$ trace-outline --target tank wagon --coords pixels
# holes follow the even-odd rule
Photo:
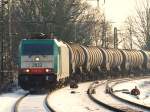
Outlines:
[[[142,52],[138,50],[121,50],[123,56],[123,60],[124,60],[121,66],[122,68],[123,69],[129,71],[127,70],[137,69],[142,70],[143,69],[142,66],[143,64],[149,63],[145,61],[145,63],[144,62],[144,58],[143,54],[146,52],[144,50],[142,55]]]
[[[150,52],[149,51],[145,51],[141,50],[142,55],[143,53],[144,62],[142,66],[143,69],[146,70],[150,70]]]
[[[64,82],[77,73],[79,77],[83,77],[84,72],[88,74],[84,75],[84,76],[88,75],[89,72],[94,71],[120,71],[142,70],[149,70],[150,68],[150,53],[149,51],[137,50],[132,50],[110,49],[106,49],[93,46],[84,46],[77,44],[70,44],[54,39],[25,39],[21,41],[19,48],[19,58],[20,56],[19,73],[18,79],[19,84],[23,89],[28,90],[32,89],[33,88],[54,87],[58,82],[60,83]]]

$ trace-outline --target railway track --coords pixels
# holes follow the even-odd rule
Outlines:
[[[55,112],[57,111],[53,108],[51,106],[48,101],[50,95],[56,91],[63,88],[67,87],[67,85],[63,85],[65,86],[61,86],[54,89],[49,92],[47,96],[46,96],[44,101],[46,106],[50,112]]]
[[[150,110],[150,107],[145,105],[133,102],[128,100],[124,98],[122,98],[118,96],[112,91],[110,93],[112,97],[116,98],[117,99],[130,104],[141,108],[143,109]],[[118,84],[118,83],[122,83],[120,82],[118,82],[114,84],[109,88],[112,88]]]
[[[59,93],[65,92],[68,96],[68,99],[70,99],[69,96],[80,96],[81,94],[85,95],[83,99],[84,99],[84,101],[87,96],[86,92],[87,92],[89,97],[95,102],[99,105],[101,105],[101,107],[99,107],[96,106],[96,108],[91,107],[90,108],[91,104],[88,108],[85,103],[83,110],[86,112],[85,109],[86,106],[88,112],[91,108],[91,111],[99,112],[101,110],[99,109],[103,106],[111,111],[128,112],[148,112],[147,109],[144,109],[135,105],[132,105],[117,98],[117,99],[112,95],[114,94],[106,94],[105,91],[106,84],[108,84],[109,88],[113,87],[116,84],[122,82],[133,80],[134,79],[127,78],[125,79],[119,79],[114,81],[114,80],[107,82],[106,80],[104,81],[96,81],[89,86],[88,84],[87,89],[83,90],[81,89],[69,89],[69,87],[64,87],[67,88],[67,91],[61,91],[62,88],[56,89],[53,91],[43,95],[32,95],[28,93],[26,94],[17,101],[15,105],[14,112],[31,112],[35,111],[46,112],[50,111],[51,112],[58,112],[62,110],[61,109],[57,109],[59,107],[52,105],[50,104],[51,100],[51,94],[56,92]],[[97,98],[92,92],[95,88],[96,89],[96,94],[100,94],[100,95],[102,98],[105,94],[107,99],[114,101],[113,102],[103,102],[105,101],[105,97],[104,99]],[[62,102],[59,100],[59,102],[60,106],[64,105],[63,108],[65,108],[64,106],[69,103]],[[76,93],[71,95],[72,90]],[[71,99],[71,101],[74,101],[74,99]],[[57,99],[53,99],[57,101],[58,101]],[[37,102],[41,102],[39,103],[37,105]],[[74,108],[74,105],[72,105],[73,107],[71,108]],[[61,111],[63,112],[68,112],[66,111]],[[98,88],[99,90],[98,92],[97,90]],[[103,94],[101,93],[103,90]],[[76,104],[75,107],[77,107]],[[73,102],[68,102],[71,103]],[[79,87],[80,88],[80,84]],[[59,97],[58,99],[60,99]],[[82,102],[84,102],[83,100]],[[69,111],[71,112],[71,110]],[[58,92],[57,91],[58,89]],[[89,91],[86,91],[87,90]],[[38,100],[39,99],[41,100]],[[62,100],[63,102],[63,99]]]
[[[30,94],[28,93],[26,93],[26,94],[19,98],[16,102],[14,106],[14,108],[13,112],[18,112],[18,108],[19,104],[22,100],[24,98]]]
[[[92,112],[90,111],[95,112],[112,112],[106,109],[102,106],[100,108],[100,106],[96,104],[88,98],[88,96],[87,92],[89,85],[93,82],[84,82],[86,83],[81,83],[78,88],[71,88],[68,86],[64,88],[62,88],[58,90],[51,93],[51,95],[49,95],[47,99],[48,99],[47,102],[49,103],[47,103],[52,110],[52,112]],[[99,82],[101,82],[100,80]]]
[[[55,109],[51,107],[48,103],[48,98],[52,92],[49,92],[45,99],[45,103],[47,107],[50,111],[51,112],[57,112],[54,110]]]
[[[97,85],[96,83],[96,86],[94,82],[89,88],[89,92],[88,93],[90,94],[88,94],[91,100],[92,100],[96,103],[105,107],[110,110],[114,111],[125,112],[146,112],[150,111],[148,109],[143,107],[138,107],[140,106],[136,104],[132,105],[130,104],[132,103],[126,102],[122,99],[121,99],[114,97],[114,96],[111,90],[111,87],[115,84],[122,82],[133,80],[134,79],[130,79],[126,78],[128,79],[123,79],[123,80],[121,79],[115,80],[108,82],[101,83]],[[105,92],[106,88],[105,87],[107,84],[109,89],[110,87],[110,94],[106,94]],[[96,89],[101,91],[96,91],[96,93],[100,94],[98,95],[92,94],[93,89]],[[103,98],[104,97],[106,98]]]
[[[37,94],[35,95],[27,93],[28,94],[26,94],[19,99],[18,99],[16,103],[15,102],[14,111],[12,112],[38,112],[36,111],[41,112],[53,112],[52,110],[48,105],[46,101],[47,98],[49,94]]]

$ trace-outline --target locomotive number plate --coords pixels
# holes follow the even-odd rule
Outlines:
[[[32,67],[42,67],[42,63],[34,63],[33,62]]]

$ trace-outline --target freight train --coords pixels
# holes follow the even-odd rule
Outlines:
[[[18,80],[19,84],[23,89],[28,90],[38,88],[53,87],[59,82],[63,82],[67,80],[75,75],[77,75],[80,77],[88,77],[88,73],[92,71],[100,71],[98,72],[107,71],[120,71],[143,70],[150,70],[150,53],[149,51],[137,50],[131,50],[111,49],[107,49],[94,46],[85,46],[77,44],[63,42],[56,39],[44,39],[35,38],[31,39],[23,39],[20,44],[19,49],[19,71]]]

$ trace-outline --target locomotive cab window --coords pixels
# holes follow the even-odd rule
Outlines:
[[[53,46],[52,46],[48,44],[24,44],[22,47],[22,55],[53,55]]]

